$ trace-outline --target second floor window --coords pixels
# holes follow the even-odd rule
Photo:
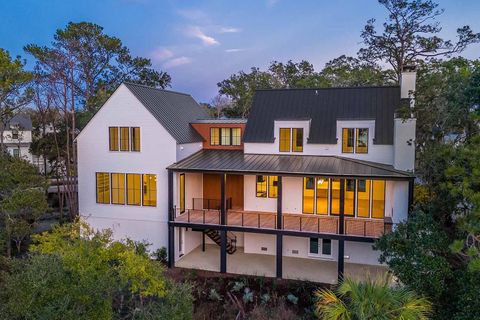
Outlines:
[[[140,127],[109,127],[109,151],[140,151]]]
[[[129,151],[129,127],[121,127],[120,130],[120,151]]]
[[[303,128],[280,128],[279,137],[279,152],[303,152]]]
[[[214,128],[210,128],[210,146],[218,146],[220,145],[225,146],[241,146],[241,128],[228,128],[226,127],[218,128]]]
[[[138,127],[132,127],[131,130],[131,151],[140,151],[140,128]]]
[[[19,138],[19,134],[18,130],[12,130],[12,139],[14,140],[18,140]]]
[[[368,128],[342,128],[342,153],[368,153]]]
[[[278,176],[269,176],[260,175],[256,176],[256,197],[269,198],[277,198],[278,196]]]

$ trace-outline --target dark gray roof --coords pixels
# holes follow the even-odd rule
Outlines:
[[[204,149],[168,167],[168,169],[183,171],[222,172],[243,173],[285,175],[311,175],[332,176],[367,177],[393,179],[406,179],[414,177],[409,173],[397,170],[391,166],[387,165],[335,156],[282,155],[268,154],[245,154],[240,150],[208,150]]]
[[[17,129],[27,131],[31,131],[32,129],[32,122],[30,116],[25,114],[16,114],[7,122],[5,126],[5,130]],[[0,123],[0,127],[3,127],[3,124]]]
[[[171,91],[158,89],[141,85],[129,83],[123,83],[152,114],[160,123],[173,137],[180,144],[184,143],[199,142],[203,141],[202,137],[190,126],[190,123],[197,119],[201,119],[210,117],[207,113],[190,95]]]
[[[244,142],[274,142],[274,120],[311,119],[310,135],[307,143],[328,144],[336,144],[336,120],[356,120],[375,119],[375,144],[393,144],[394,110],[400,106],[400,88],[396,86],[385,86],[383,87],[361,87],[339,88],[307,89],[285,89],[257,90],[254,96],[251,110],[247,124],[244,137]]]
[[[192,123],[207,124],[243,124],[247,122],[247,119],[239,118],[221,118],[219,119],[200,119],[192,121]]]

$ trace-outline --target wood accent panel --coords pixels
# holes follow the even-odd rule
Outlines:
[[[220,186],[221,180],[220,181],[221,177],[219,174],[203,174],[203,198],[206,199],[215,199],[220,200],[221,196]]]
[[[203,149],[215,149],[238,150],[243,150],[243,137],[245,129],[246,124],[242,123],[233,123],[229,124],[227,123],[223,124],[215,123],[216,124],[210,123],[192,123],[191,126],[202,136],[203,140]],[[220,145],[216,146],[210,146],[210,127],[223,128],[241,128],[241,144],[238,146],[224,146]]]
[[[226,194],[228,198],[232,198],[232,209],[243,210],[244,204],[244,175],[227,175]]]

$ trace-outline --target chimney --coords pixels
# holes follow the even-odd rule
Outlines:
[[[394,167],[399,170],[409,171],[413,172],[415,164],[415,149],[416,127],[416,120],[412,112],[410,118],[403,119],[396,116],[394,120]],[[409,101],[410,108],[413,108],[415,102],[414,95],[416,87],[416,65],[404,65],[400,79],[401,99],[408,99]]]

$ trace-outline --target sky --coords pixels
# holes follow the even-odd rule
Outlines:
[[[26,44],[50,45],[56,30],[65,27],[68,22],[88,21],[101,25],[105,33],[120,38],[133,55],[151,58],[154,68],[170,73],[172,78],[171,89],[191,94],[198,102],[209,102],[218,92],[217,83],[242,70],[247,71],[254,66],[265,69],[271,61],[308,60],[320,71],[326,62],[343,54],[354,56],[361,46],[360,32],[368,19],[375,18],[382,22],[387,13],[375,0],[239,0],[233,1],[207,0],[203,1],[177,0],[0,0],[0,47],[6,49],[13,55],[20,55],[28,61],[28,67],[33,66],[33,58],[24,53],[23,48]],[[445,12],[438,20],[443,28],[440,36],[454,40],[456,28],[469,24],[475,32],[480,32],[480,0],[436,0]],[[462,55],[471,59],[480,58],[480,43],[468,48]]]

